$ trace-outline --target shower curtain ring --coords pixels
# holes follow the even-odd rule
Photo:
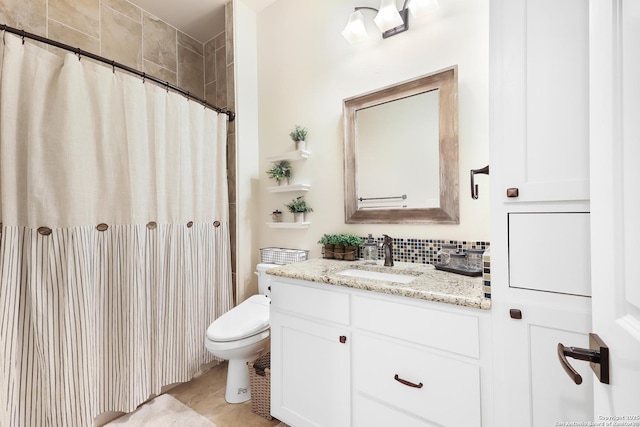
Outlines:
[[[115,73],[115,60],[112,60],[111,62],[112,68],[112,72]]]
[[[80,48],[76,48],[76,54],[77,56],[79,61],[81,60],[82,50]]]
[[[22,45],[26,44],[25,43],[25,41],[26,33],[24,29],[21,31],[21,35]]]

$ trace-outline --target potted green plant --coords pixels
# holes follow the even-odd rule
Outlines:
[[[305,150],[306,146],[307,129],[296,124],[294,128],[289,134],[291,138],[295,143],[297,150]]]
[[[275,164],[266,172],[270,179],[275,179],[278,185],[280,185],[282,181],[286,180],[287,184],[288,184],[292,175],[292,168],[288,160],[283,160]]]
[[[358,248],[363,242],[361,237],[351,234],[336,234],[329,240],[334,243],[333,254],[335,259],[351,260],[352,261],[357,258]]]
[[[313,210],[311,207],[307,205],[304,196],[300,196],[294,199],[289,203],[284,205],[290,212],[294,214],[294,222],[304,222],[305,214],[308,212],[312,212]]]
[[[334,257],[335,235],[331,234],[323,234],[323,235],[318,242],[323,245],[323,252],[324,256],[322,257],[329,259],[333,259]]]

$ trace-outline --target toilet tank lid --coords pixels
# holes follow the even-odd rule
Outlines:
[[[264,295],[254,295],[216,319],[207,329],[207,336],[210,340],[222,342],[239,340],[256,334],[263,331],[269,327],[269,307],[270,301],[268,297]]]
[[[264,272],[268,270],[274,268],[282,266],[278,264],[266,263],[260,263],[256,265],[256,270],[259,272]]]

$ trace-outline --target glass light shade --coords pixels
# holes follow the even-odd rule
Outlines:
[[[394,0],[382,0],[378,13],[374,19],[375,23],[382,33],[388,30],[392,29],[403,24],[403,21],[398,11]]]
[[[355,11],[350,14],[347,25],[342,32],[343,37],[352,44],[365,40],[368,38],[364,21],[364,17],[360,11]]]
[[[410,0],[408,7],[414,17],[422,16],[434,11],[439,7],[439,0]]]

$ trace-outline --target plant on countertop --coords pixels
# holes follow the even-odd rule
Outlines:
[[[334,236],[336,235],[330,234],[323,234],[323,235],[317,243],[326,245],[329,244],[335,244],[334,241]]]
[[[294,199],[289,203],[284,205],[286,206],[290,213],[300,213],[311,212],[314,210],[309,206],[307,205],[305,199],[304,201],[304,196],[300,196]]]
[[[363,242],[362,238],[356,235],[350,234],[324,234],[317,243],[324,244],[328,244],[348,246],[362,246]]]
[[[356,247],[361,246],[363,242],[361,237],[351,234],[339,234],[337,235],[336,236],[336,240],[340,243],[334,243],[337,244],[343,245],[346,247]]]
[[[351,234],[324,234],[317,243],[324,244],[324,258],[331,258],[349,260],[355,260],[357,253],[357,248],[363,244],[363,241],[361,237]]]
[[[298,125],[295,125],[295,127],[289,134],[291,138],[294,142],[303,141],[305,141],[307,136],[307,129]]]
[[[280,182],[286,179],[290,179],[292,175],[292,168],[288,160],[284,160],[275,164],[266,172],[270,179],[275,179],[280,185]]]

